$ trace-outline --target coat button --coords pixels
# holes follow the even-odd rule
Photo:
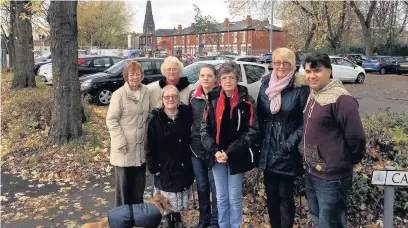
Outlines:
[[[282,142],[279,142],[280,145],[282,145]]]
[[[181,166],[184,166],[183,162],[182,164],[181,162]]]
[[[278,122],[278,125],[280,125],[280,122]]]
[[[180,140],[179,138],[179,142],[182,142],[181,138]]]

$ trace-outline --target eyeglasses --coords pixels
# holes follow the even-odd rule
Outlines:
[[[178,95],[166,95],[168,96],[163,96],[163,99],[167,101],[171,100],[176,101],[179,99]]]
[[[279,67],[283,64],[284,67],[290,67],[291,63],[284,61],[274,61],[273,64],[275,67]]]
[[[221,76],[220,80],[223,81],[235,81],[238,79],[234,76]]]
[[[142,74],[138,73],[140,74],[132,73],[131,73],[127,76],[130,77],[142,77]]]
[[[176,68],[166,68],[166,71],[169,72],[176,72],[179,70]]]

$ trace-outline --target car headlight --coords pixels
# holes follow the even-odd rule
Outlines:
[[[92,84],[92,79],[88,79],[90,80],[87,80],[81,83],[81,85],[80,90],[83,91],[90,89],[90,88]]]

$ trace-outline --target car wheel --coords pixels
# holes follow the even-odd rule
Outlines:
[[[396,73],[397,75],[401,75],[402,73],[403,72],[399,71],[399,68],[396,68]]]
[[[103,105],[109,105],[111,97],[112,97],[112,93],[111,89],[107,88],[102,88],[104,89],[99,90],[97,94],[97,98],[98,104]]]
[[[386,71],[385,68],[381,68],[379,71],[380,74],[383,75],[387,72]]]
[[[358,74],[358,75],[355,82],[359,84],[363,84],[365,80],[365,75],[362,73]]]

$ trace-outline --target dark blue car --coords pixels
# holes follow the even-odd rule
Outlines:
[[[397,69],[400,65],[390,57],[386,56],[370,56],[363,62],[362,66],[365,70],[367,72],[377,72],[380,74],[392,73],[396,73]]]

